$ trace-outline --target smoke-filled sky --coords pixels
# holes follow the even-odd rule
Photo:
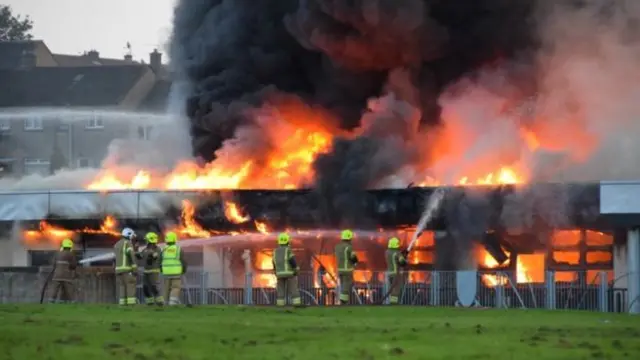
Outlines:
[[[126,52],[126,43],[131,42],[134,59],[148,61],[148,55],[155,47],[163,51],[171,30],[171,22],[175,0],[112,0],[108,1],[96,0],[4,0],[0,3],[11,6],[15,14],[30,16],[34,23],[33,35],[37,39],[44,40],[53,52],[65,54],[79,54],[94,49],[100,52],[104,58],[122,58]]]

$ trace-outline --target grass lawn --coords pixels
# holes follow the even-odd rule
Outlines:
[[[206,307],[161,309],[143,307],[121,309],[113,306],[57,305],[0,305],[0,359],[31,360],[43,359],[86,360],[115,359],[121,360],[252,359],[447,359],[515,359],[519,360],[560,359],[640,359],[640,317],[627,315],[562,311],[453,309],[418,307],[362,307],[283,309],[267,307]]]

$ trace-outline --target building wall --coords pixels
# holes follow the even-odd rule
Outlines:
[[[125,121],[110,121],[100,116],[99,112],[94,115],[84,115],[76,118],[72,124],[62,123],[54,116],[35,117],[28,119],[1,120],[0,127],[2,135],[0,139],[0,162],[11,164],[11,175],[20,176],[36,172],[47,173],[54,151],[55,143],[64,158],[67,167],[71,168],[99,166],[107,153],[109,145],[115,138],[131,138],[138,135],[132,132],[130,124]],[[5,172],[5,176],[10,175]]]

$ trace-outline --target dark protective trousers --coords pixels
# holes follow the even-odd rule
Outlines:
[[[294,275],[295,276],[283,277],[277,278],[277,282],[276,289],[277,295],[276,306],[284,306],[287,302],[287,298],[290,298],[293,306],[301,305],[301,300],[300,293],[298,287],[298,277]]]
[[[164,298],[160,292],[160,284],[159,273],[143,273],[143,294],[145,298],[145,303],[149,305],[156,304],[160,305],[164,303]]]
[[[353,279],[353,275],[350,271],[349,273],[339,273],[340,293],[339,298],[341,304],[346,304],[350,303],[351,294],[352,292]]]
[[[390,290],[389,301],[391,305],[396,305],[399,303],[403,288],[404,287],[405,279],[402,273],[398,273],[394,274],[389,274],[389,282]]]
[[[118,303],[121,305],[133,305],[137,304],[137,298],[136,293],[137,281],[136,276],[131,273],[120,273],[116,275],[116,279],[118,286]]]
[[[51,298],[53,302],[71,302],[75,301],[76,290],[74,284],[72,280],[54,280],[52,286],[53,284],[52,298]]]

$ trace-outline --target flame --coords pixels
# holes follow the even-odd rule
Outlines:
[[[255,129],[238,132],[215,153],[215,160],[206,164],[200,164],[195,161],[184,161],[167,173],[158,173],[156,169],[127,169],[115,167],[106,167],[87,185],[88,189],[101,191],[139,189],[193,190],[214,189],[293,189],[307,186],[314,179],[313,162],[319,155],[330,151],[334,137],[341,136],[349,138],[358,135],[358,130],[347,132],[335,129],[330,126],[335,121],[321,109],[313,109],[301,103],[291,102],[273,106],[267,106],[255,112],[254,121]],[[443,113],[446,125],[434,141],[423,141],[430,146],[428,163],[415,165],[412,183],[422,186],[457,185],[517,184],[528,181],[528,167],[526,154],[551,146],[556,143],[539,137],[542,133],[549,138],[552,134],[543,127],[522,128],[512,136],[518,137],[516,149],[508,149],[487,147],[486,155],[467,161],[471,146],[477,142],[477,128],[464,122],[454,110]],[[255,145],[256,149],[246,149],[250,145]],[[423,146],[417,141],[416,147]],[[491,152],[502,152],[497,155]]]
[[[188,200],[182,200],[182,208],[181,217],[182,225],[179,229],[175,230],[184,236],[197,237],[211,237],[211,232],[207,231],[200,225],[194,220],[195,209],[194,205]]]
[[[227,219],[231,222],[237,224],[243,223],[249,221],[251,217],[241,215],[240,211],[237,204],[233,202],[224,202],[224,212]]]
[[[273,269],[272,254],[264,252],[256,252],[255,264],[254,265],[258,272],[254,274],[253,281],[253,286],[256,287],[275,288],[277,283],[277,278],[273,273]]]
[[[263,234],[267,234],[270,232],[268,227],[266,223],[257,221],[254,221],[254,225],[255,225],[257,231]]]
[[[104,234],[114,236],[119,236],[119,232],[117,230],[117,222],[115,218],[109,215],[105,217],[105,218],[98,229],[85,228],[78,230],[70,230],[55,226],[43,220],[39,222],[38,230],[27,230],[23,232],[23,240],[27,246],[48,245],[59,246],[63,239],[68,238],[73,239],[75,234]]]

